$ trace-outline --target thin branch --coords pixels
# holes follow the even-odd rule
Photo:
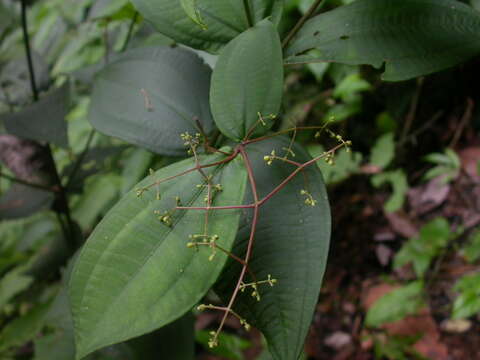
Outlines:
[[[449,146],[450,148],[454,148],[457,144],[466,126],[471,119],[472,117],[474,107],[474,103],[472,99],[471,98],[467,98],[467,103],[465,111],[451,140]]]
[[[254,24],[252,15],[250,7],[249,0],[243,0],[243,3],[247,18],[247,22],[249,27],[252,27]]]
[[[308,10],[300,19],[293,28],[287,35],[283,41],[282,44],[282,48],[286,48],[286,47],[292,39],[298,32],[303,26],[308,19],[319,9],[323,7],[327,0],[316,0]]]
[[[105,25],[103,33],[104,43],[105,50],[104,59],[105,65],[108,65],[110,57],[110,53],[109,36],[108,27],[109,23],[109,19],[107,19]]]
[[[38,101],[39,97],[36,83],[35,74],[31,53],[30,42],[28,31],[27,19],[26,8],[26,0],[21,0],[21,18],[23,34],[25,50],[26,52],[28,66],[30,77],[31,88],[33,95],[34,101]]]
[[[60,222],[61,214],[65,215],[67,225],[64,234],[67,245],[73,252],[77,246],[75,243],[75,225],[71,217],[71,215],[66,192],[62,184],[50,145],[51,144],[47,143],[44,146],[48,162],[52,165],[52,175],[54,179],[56,190],[56,206],[52,209],[56,212]],[[35,80],[35,74],[31,54],[30,41],[29,41],[27,17],[26,10],[26,0],[22,0],[21,7],[22,28],[26,53],[27,57],[30,81],[34,102],[39,100],[38,91]],[[61,223],[62,228],[63,230],[63,223]]]
[[[123,45],[121,49],[121,52],[124,52],[127,48],[132,36],[135,25],[139,14],[136,10],[131,20],[128,31],[127,36]]]
[[[82,164],[85,157],[89,150],[92,141],[95,134],[95,130],[93,129],[92,129],[89,134],[87,140],[87,141],[83,150],[79,156],[73,168],[68,177],[67,183],[65,187],[66,189],[70,188],[75,177]]]
[[[254,205],[252,224],[245,257],[244,260],[245,262],[243,266],[238,280],[230,300],[226,308],[219,326],[214,336],[213,340],[214,344],[217,340],[219,334],[222,330],[226,320],[233,307],[235,301],[244,279],[252,253],[254,243],[259,211],[259,199],[255,180],[251,164],[244,147],[240,144],[239,151],[244,161],[245,166],[247,170],[249,181],[253,196],[255,207]]]
[[[268,194],[263,198],[256,202],[250,204],[240,205],[223,206],[197,207],[186,207],[182,206],[176,207],[176,209],[187,210],[228,210],[241,209],[254,208],[258,206],[262,206],[266,202],[282,189],[284,188],[287,183],[293,179],[296,175],[307,167],[331,154],[335,153],[336,151],[345,146],[345,143],[339,144],[330,150],[302,164],[298,163],[292,164],[298,167],[276,187]],[[279,158],[279,160],[284,160],[283,158]]]
[[[400,142],[403,142],[407,136],[410,131],[411,128],[417,111],[419,100],[423,86],[424,78],[422,77],[417,79],[417,87],[413,96],[409,111],[406,117],[405,124],[401,135]]]

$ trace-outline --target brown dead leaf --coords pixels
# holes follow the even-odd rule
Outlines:
[[[382,266],[387,266],[390,261],[393,255],[393,251],[388,247],[382,244],[378,245],[377,244],[375,251],[376,251],[376,255],[379,262]]]
[[[402,212],[397,212],[393,213],[384,213],[387,219],[394,232],[404,237],[408,238],[416,236],[418,233],[418,227],[409,219],[407,215]]]
[[[463,170],[472,178],[480,182],[480,175],[478,172],[478,167],[480,160],[480,147],[469,147],[462,150],[458,153],[461,161],[462,170]]]
[[[334,349],[338,350],[348,345],[352,342],[352,338],[350,334],[341,331],[337,331],[327,337],[324,342],[325,344],[326,345]]]
[[[375,285],[368,287],[366,287],[363,292],[364,296],[363,295],[362,303],[363,307],[367,310],[380,298],[384,295],[400,287],[399,286],[385,283]]]
[[[445,319],[440,325],[440,327],[443,331],[451,333],[463,333],[467,331],[472,327],[472,323],[470,320],[466,319]]]
[[[408,192],[409,203],[413,211],[417,214],[424,214],[432,210],[443,203],[447,198],[450,191],[451,186],[448,184],[442,184],[441,179],[439,178],[435,178],[427,183],[410,189]]]
[[[440,335],[436,323],[431,315],[429,308],[424,308],[415,315],[408,316],[401,320],[395,322],[382,325],[382,328],[390,335],[410,336],[415,335],[423,335],[414,345],[415,350],[430,359],[441,360],[448,360],[448,349],[440,340]],[[397,286],[383,283],[367,288],[362,304],[367,310],[381,297],[399,287]]]

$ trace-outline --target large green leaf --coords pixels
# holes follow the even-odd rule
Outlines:
[[[106,358],[112,360],[119,359],[137,360],[152,359],[156,356],[161,359],[192,360],[194,351],[194,340],[193,317],[191,313],[187,313],[186,315],[156,331],[124,343],[117,344],[97,351],[88,356],[85,360],[97,360]],[[75,260],[75,256],[69,263],[62,282],[62,286],[45,317],[45,324],[50,328],[51,332],[35,340],[35,360],[71,360],[75,358],[75,349],[73,321],[70,309],[70,303],[66,285],[70,276],[71,269]],[[175,341],[172,340],[175,335]]]
[[[272,287],[265,285],[259,286],[261,300],[257,301],[249,291],[241,292],[236,304],[236,310],[265,335],[271,353],[276,360],[294,360],[300,356],[316,305],[325,268],[329,245],[331,223],[329,206],[326,192],[322,177],[317,167],[313,163],[305,172],[306,177],[300,173],[279,192],[264,204],[260,209],[255,242],[250,268],[259,281],[267,278],[269,274],[279,281]],[[277,138],[248,146],[248,154],[251,160],[260,197],[263,197],[272,190],[294,170],[293,166],[275,160],[270,167],[265,164],[263,157],[274,149],[280,157],[289,143],[287,138]],[[239,264],[230,260],[216,287],[223,299],[229,299],[240,270]],[[244,254],[249,234],[253,213],[249,212],[244,217],[233,250],[237,255]],[[294,146],[295,161],[308,161],[310,158],[300,146]],[[312,207],[305,204],[305,196],[299,192],[303,189],[308,190],[317,202],[316,206]],[[252,192],[247,192],[245,203],[252,203]]]
[[[132,0],[133,4],[142,15],[155,26],[158,31],[180,43],[199,49],[216,52],[227,43],[249,27],[244,3],[248,4],[250,8],[250,13],[253,18],[253,22],[256,23],[270,16],[275,23],[279,22],[283,8],[283,0],[248,0],[244,1],[236,0],[196,0],[196,10],[201,16],[204,27],[195,24],[185,11],[180,0]]]
[[[6,130],[11,134],[27,139],[37,140],[43,142],[50,142],[63,147],[68,147],[67,126],[65,119],[69,109],[69,85],[67,81],[63,86],[48,93],[37,102],[30,105],[18,112],[5,114],[0,117],[0,122],[4,121]]]
[[[214,126],[209,107],[210,68],[197,56],[191,52],[180,48],[162,47],[137,48],[125,53],[100,72],[96,80],[92,96],[89,118],[94,127],[104,133],[146,148],[154,152],[167,155],[184,155],[185,151],[180,134],[188,131],[192,133],[198,132],[195,120],[200,121],[206,133],[210,133]]]
[[[198,185],[205,183],[199,172],[195,171],[163,183],[146,192],[139,198],[134,190],[127,193],[99,224],[86,243],[73,270],[70,286],[70,295],[74,320],[78,359],[98,348],[144,334],[172,322],[193,307],[213,284],[226,261],[226,254],[220,253],[210,262],[211,248],[201,246],[197,251],[186,246],[189,241],[189,235],[204,233],[204,210],[177,211],[171,214],[171,225],[162,222],[154,212],[159,211],[160,215],[175,208],[177,195],[185,206],[203,206],[207,188]],[[209,167],[204,169],[205,174],[212,177],[212,182],[223,185],[223,191],[218,192],[214,200],[214,205],[229,205],[241,203],[246,183],[246,175],[242,164],[237,160],[222,167]],[[207,233],[219,236],[218,242],[223,248],[230,249],[237,231],[240,212],[233,210],[210,214]],[[138,184],[136,188],[142,188],[159,180],[182,172],[194,166],[194,161],[189,159],[161,169]],[[218,161],[223,156],[214,155],[202,158],[202,163]],[[160,201],[157,194],[161,194]]]
[[[286,52],[288,63],[299,63],[307,61],[316,61],[337,62],[349,64],[369,64],[378,68],[385,64],[384,80],[393,81],[403,80],[435,72],[456,65],[480,53],[480,14],[469,6],[453,0],[358,0],[350,5],[340,7],[332,11],[318,15],[308,21],[291,43]],[[321,51],[314,56],[303,55],[306,51],[314,48]]]
[[[212,111],[216,124],[223,134],[234,140],[242,140],[252,127],[257,125],[255,136],[267,132],[273,123],[269,117],[278,113],[281,102],[283,86],[283,62],[281,46],[279,36],[273,24],[269,20],[265,20],[254,27],[246,31],[230,42],[224,49],[219,57],[212,76],[212,85],[210,93]],[[259,122],[259,113],[264,118],[265,126]]]
[[[198,25],[204,30],[208,29],[207,28],[205,24],[203,22],[200,12],[197,7],[197,0],[180,0],[180,2],[185,12],[193,22],[194,22]]]

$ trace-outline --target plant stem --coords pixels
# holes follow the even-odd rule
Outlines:
[[[67,183],[65,187],[66,189],[70,188],[77,173],[80,168],[85,157],[88,152],[95,133],[95,129],[92,129],[89,134],[87,140],[87,141],[83,150],[79,156],[73,168],[68,177]]]
[[[121,52],[124,52],[127,48],[132,36],[133,32],[138,16],[138,11],[135,11],[135,12],[131,20],[128,31],[127,36],[123,45],[121,49]]]
[[[107,19],[105,24],[104,33],[103,31],[104,43],[105,50],[104,59],[105,65],[108,65],[110,56],[109,34],[108,31],[109,19]]]
[[[249,0],[243,0],[243,3],[247,19],[248,26],[251,27],[254,25],[253,20],[253,19],[250,7]]]
[[[239,151],[238,149],[235,149],[235,151],[227,157],[225,159],[212,163],[204,165],[200,165],[198,164],[194,167],[186,170],[176,175],[171,176],[161,180],[156,181],[153,183],[145,187],[144,190],[147,190],[154,186],[156,186],[164,182],[169,181],[187,174],[200,169],[202,169],[227,163],[234,159],[238,155]]]
[[[324,128],[325,126],[323,125],[321,126],[312,126],[296,127],[283,130],[276,132],[272,134],[260,137],[253,139],[246,140],[242,142],[243,145],[247,145],[253,143],[259,142],[268,139],[275,137],[279,135],[286,134],[293,131],[306,130],[320,130]]]
[[[26,10],[26,0],[21,0],[21,18],[23,34],[24,41],[30,78],[31,89],[33,94],[33,100],[36,102],[39,98],[38,91],[34,74],[35,74],[33,64],[31,53],[30,42],[28,31],[27,17]]]
[[[76,249],[74,234],[75,228],[70,212],[66,191],[62,184],[50,145],[47,142],[44,146],[46,151],[47,161],[52,165],[52,173],[56,189],[56,202],[54,202],[53,210],[57,213],[57,217],[60,219],[62,214],[66,217],[67,227],[63,226],[63,221],[61,224],[63,234],[68,246],[72,252]],[[38,91],[35,79],[35,74],[31,54],[31,50],[28,32],[28,27],[26,9],[26,0],[21,0],[21,11],[22,27],[25,50],[27,57],[30,81],[34,102],[38,101],[39,97]]]
[[[302,27],[309,18],[314,14],[316,10],[322,8],[324,4],[325,4],[327,0],[316,0],[308,10],[300,19],[292,29],[287,35],[283,41],[282,44],[282,48],[285,48]]]
[[[260,207],[282,189],[286,186],[286,184],[298,174],[302,170],[330,154],[345,146],[343,143],[339,144],[330,150],[302,164],[295,162],[293,165],[298,167],[295,170],[267,195],[263,198],[258,201],[251,204],[241,205],[221,206],[199,207],[176,207],[176,209],[189,210],[225,210],[242,209]],[[279,158],[279,160],[284,160],[283,158]],[[240,149],[244,146],[240,145]],[[239,150],[241,154],[242,151],[243,150]]]
[[[244,161],[245,166],[247,170],[250,185],[254,199],[253,216],[250,234],[243,266],[241,272],[234,290],[221,321],[214,338],[214,342],[217,340],[218,336],[222,329],[229,314],[232,310],[232,308],[242,284],[247,271],[253,248],[254,243],[259,210],[259,201],[255,179],[250,161],[243,145],[239,145],[239,151]]]

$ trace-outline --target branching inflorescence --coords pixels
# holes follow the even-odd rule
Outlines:
[[[196,171],[202,176],[203,184],[197,184],[197,188],[207,190],[204,198],[205,206],[183,206],[179,197],[175,197],[176,205],[169,211],[155,211],[154,213],[162,223],[169,227],[173,225],[172,217],[175,211],[183,210],[190,211],[204,211],[203,227],[200,233],[189,235],[186,246],[197,251],[202,247],[210,248],[211,253],[207,260],[213,261],[219,250],[243,266],[227,306],[218,306],[211,304],[202,304],[196,307],[198,311],[211,310],[216,310],[224,313],[217,330],[210,332],[209,347],[216,347],[218,343],[218,338],[229,314],[237,318],[242,326],[248,331],[251,327],[246,320],[233,310],[234,305],[239,293],[251,289],[251,294],[257,301],[261,301],[261,293],[258,286],[264,285],[274,286],[279,281],[269,274],[266,280],[258,280],[249,267],[253,251],[260,207],[286,186],[296,175],[302,172],[305,180],[305,188],[299,192],[304,198],[304,204],[310,206],[316,206],[317,201],[308,190],[308,180],[304,169],[322,159],[332,165],[335,154],[340,148],[345,148],[348,152],[352,143],[325,127],[328,123],[320,127],[295,127],[261,137],[250,139],[257,125],[266,125],[265,119],[276,119],[275,115],[262,116],[259,112],[257,122],[247,133],[244,139],[229,153],[225,153],[210,146],[208,139],[202,130],[194,135],[184,133],[180,135],[187,149],[188,154],[194,157],[195,166],[176,175],[156,181],[146,187],[137,189],[137,196],[141,196],[146,191],[156,187],[156,199],[160,200],[159,184]],[[289,146],[282,149],[286,152],[281,157],[273,150],[263,157],[267,167],[272,165],[274,161],[280,161],[292,165],[296,168],[277,186],[261,199],[258,194],[255,176],[248,154],[246,150],[249,144],[256,143],[279,135],[293,133]],[[209,229],[209,218],[212,211],[229,210],[236,209],[253,209],[250,231],[245,256],[241,258],[218,244],[221,234],[210,234]],[[229,163],[236,158],[240,156],[247,171],[249,185],[253,196],[253,203],[247,204],[235,204],[224,206],[213,206],[215,196],[223,190],[222,184],[213,184],[211,175],[206,175],[203,169]],[[314,138],[319,138],[323,130],[339,143],[333,148],[306,162],[301,163],[288,158],[296,156],[292,149],[296,134],[300,130],[318,130]],[[227,156],[222,160],[211,163],[201,164],[198,154],[199,147],[203,147],[205,152],[218,152]],[[251,278],[251,282],[246,282],[247,272]]]

